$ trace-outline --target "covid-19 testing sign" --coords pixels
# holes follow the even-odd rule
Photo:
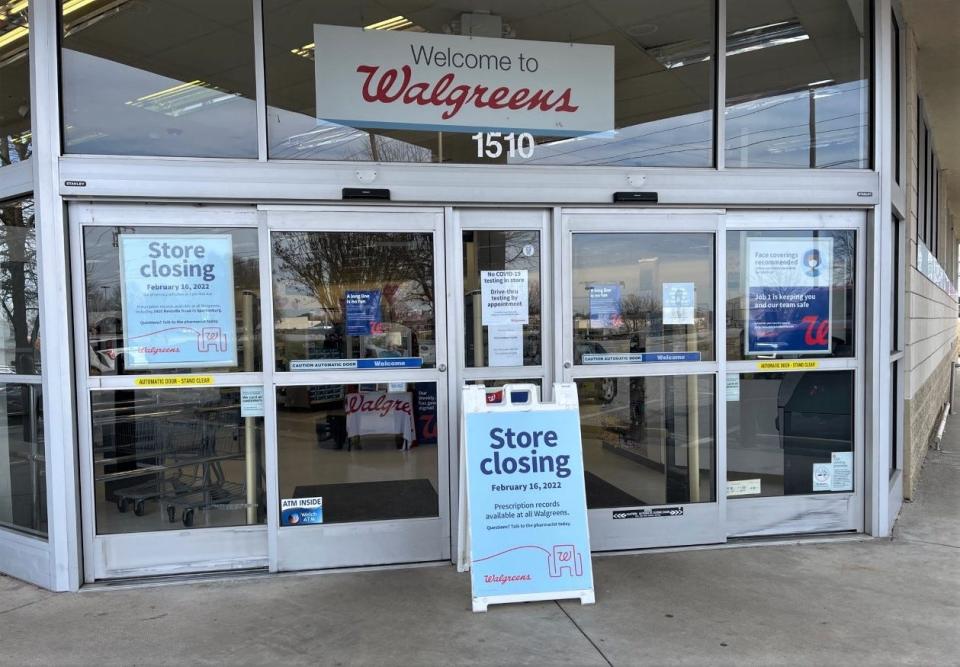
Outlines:
[[[831,349],[831,293],[833,258],[833,238],[747,238],[746,252],[747,264],[746,296],[748,313],[747,322],[747,355],[797,353],[829,353]]]
[[[486,403],[484,387],[468,387],[464,389],[466,452],[464,462],[467,491],[466,513],[474,611],[484,611],[489,603],[574,598],[590,604],[594,599],[579,419],[575,385],[557,385],[558,404],[492,405]],[[562,401],[564,393],[571,401]]]
[[[232,239],[230,235],[158,235],[120,234],[119,239],[125,368],[138,370],[176,368],[232,367],[237,365],[236,320],[234,292]]]

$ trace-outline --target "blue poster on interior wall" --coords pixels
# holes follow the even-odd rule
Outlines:
[[[130,370],[228,367],[237,366],[237,347],[232,238],[229,234],[200,235],[119,234],[119,247],[125,367]]]
[[[590,324],[590,329],[617,328],[622,325],[622,318],[620,306],[620,284],[593,284],[588,287],[589,294]]]
[[[831,286],[833,278],[833,238],[748,238],[746,247],[747,265],[746,295],[748,312],[747,323],[747,355],[797,353],[828,354],[831,350]]]
[[[380,313],[381,290],[347,290],[345,297],[346,323],[347,335],[369,335],[378,332],[381,320]]]

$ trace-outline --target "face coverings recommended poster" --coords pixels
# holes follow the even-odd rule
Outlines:
[[[763,354],[806,353],[822,354],[831,352],[831,293],[833,258],[833,238],[748,238],[746,249],[747,266],[746,295],[748,312],[747,323],[747,355]]]
[[[127,369],[138,370],[180,368],[231,367],[237,365],[237,358],[232,239],[230,235],[158,235],[120,234],[119,239],[125,362]]]

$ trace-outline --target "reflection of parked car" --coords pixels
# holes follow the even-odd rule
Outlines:
[[[616,378],[591,378],[580,380],[579,385],[581,395],[591,397],[604,403],[609,403],[616,397],[618,382]],[[583,354],[606,354],[607,350],[599,343],[592,341],[576,341],[575,346],[575,358],[582,359]]]

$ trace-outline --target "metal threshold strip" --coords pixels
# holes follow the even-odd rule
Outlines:
[[[203,583],[232,582],[250,580],[265,580],[277,577],[298,577],[334,574],[445,566],[451,563],[444,560],[438,561],[336,568],[271,573],[265,568],[258,568],[185,574],[162,575],[103,580],[82,586],[80,592],[101,592],[109,590],[123,590]],[[808,534],[790,534],[775,536],[732,538],[725,543],[625,550],[603,551],[592,552],[595,558],[621,556],[739,548],[853,542],[864,542],[888,538],[877,538],[861,533],[850,531]]]

